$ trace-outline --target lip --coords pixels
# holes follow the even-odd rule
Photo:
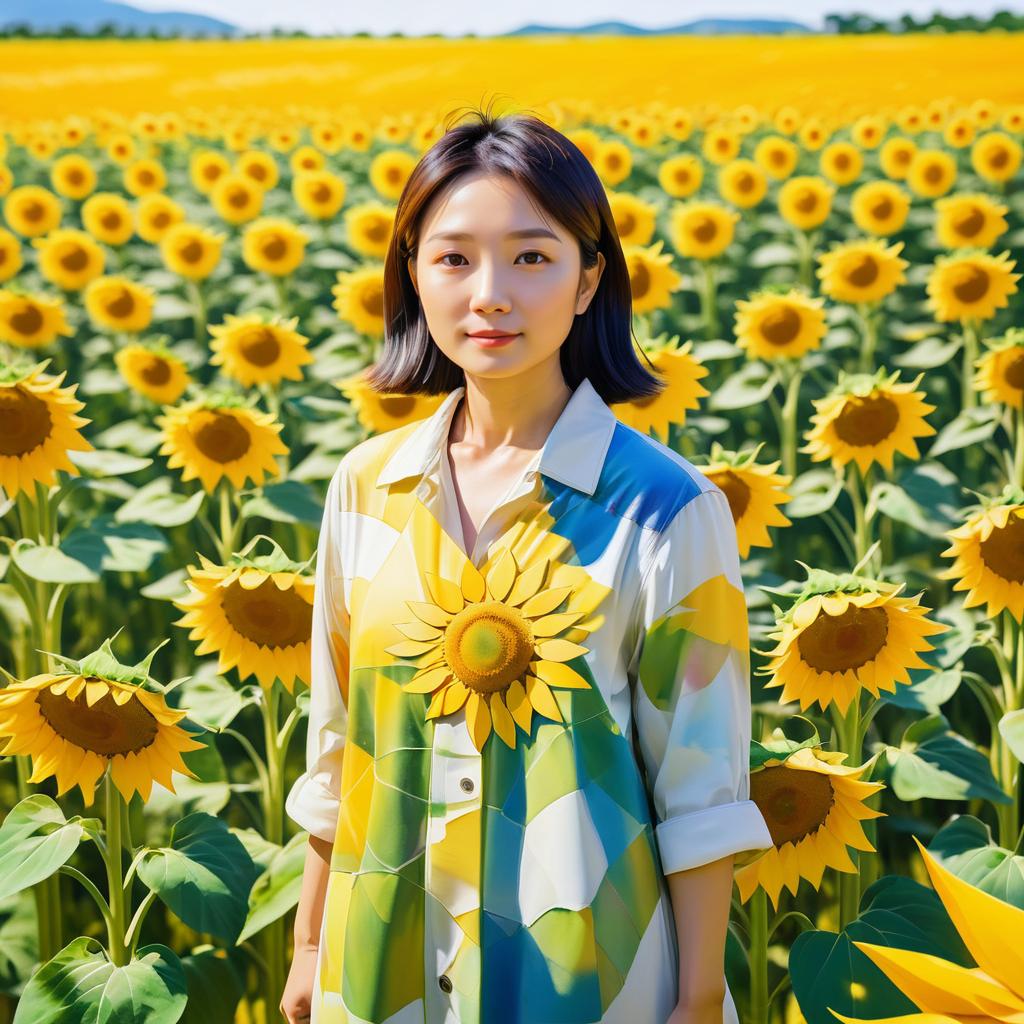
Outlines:
[[[519,332],[511,333],[503,333],[492,330],[468,333],[468,336],[481,346],[487,348],[498,347],[507,344],[520,335]]]

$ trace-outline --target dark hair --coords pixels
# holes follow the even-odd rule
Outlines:
[[[447,129],[417,163],[398,200],[393,233],[385,256],[383,294],[385,337],[380,356],[362,379],[377,392],[433,395],[446,393],[465,383],[465,373],[433,341],[407,266],[408,257],[414,258],[424,212],[434,195],[465,173],[480,171],[508,176],[517,182],[579,241],[583,268],[594,267],[599,250],[607,261],[596,291],[586,311],[576,317],[560,350],[561,370],[568,386],[574,390],[586,376],[607,404],[656,395],[665,387],[663,380],[646,369],[639,360],[640,347],[633,344],[630,277],[604,187],[584,153],[565,136],[534,115],[492,115],[475,108],[469,112],[476,118]]]

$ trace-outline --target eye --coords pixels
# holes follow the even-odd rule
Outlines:
[[[548,262],[547,257],[543,254],[536,251],[529,251],[520,255],[526,256],[531,255],[539,256],[543,261]],[[540,263],[538,262],[527,264],[530,265],[540,265]]]
[[[447,253],[440,258],[440,262],[445,266],[451,267],[451,264],[445,264],[443,261],[449,257],[465,258],[458,253]]]

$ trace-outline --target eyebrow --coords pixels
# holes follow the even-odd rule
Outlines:
[[[507,233],[506,238],[515,239],[542,237],[549,238],[555,241],[560,241],[557,235],[546,228],[539,227],[520,229]],[[468,241],[473,239],[473,234],[466,232],[449,231],[434,234],[426,241],[441,240]]]

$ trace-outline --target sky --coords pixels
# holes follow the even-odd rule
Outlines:
[[[569,27],[608,20],[620,20],[651,28],[690,21],[705,17],[754,17],[793,18],[813,28],[822,28],[825,13],[857,11],[889,19],[907,13],[926,18],[937,8],[950,15],[976,14],[985,17],[997,9],[1024,10],[1024,0],[863,0],[851,3],[837,0],[751,0],[629,0],[563,0],[555,5],[549,0],[518,0],[511,4],[483,3],[479,0],[433,0],[429,3],[414,3],[409,0],[375,0],[371,3],[347,3],[337,0],[245,0],[125,0],[138,8],[195,12],[217,17],[249,30],[266,30],[274,27],[301,28],[311,32],[366,32],[381,35],[396,31],[411,35],[439,32],[445,35],[458,35],[471,31],[483,35],[501,33],[532,22]]]

